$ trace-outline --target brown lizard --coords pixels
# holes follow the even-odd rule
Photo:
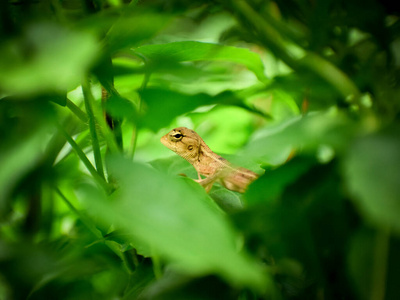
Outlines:
[[[251,182],[258,178],[259,175],[245,168],[233,166],[231,163],[222,157],[216,154],[210,149],[199,135],[194,131],[185,127],[180,127],[172,130],[160,139],[161,143],[188,161],[196,170],[198,174],[198,180],[194,180],[201,184],[206,190],[208,192],[214,183],[218,182],[230,190],[243,193]],[[202,179],[201,175],[205,176],[207,178]]]

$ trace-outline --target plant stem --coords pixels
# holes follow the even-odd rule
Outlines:
[[[66,204],[79,218],[82,222],[89,230],[91,232],[100,240],[104,240],[104,238],[101,231],[97,228],[93,221],[85,215],[83,214],[76,208],[74,206],[66,197],[60,190],[59,188],[55,187],[54,187],[56,192],[60,197]],[[106,245],[117,255],[123,260],[123,256],[121,252],[118,248],[116,244],[112,243],[109,243],[105,242]]]
[[[77,209],[73,206],[73,205],[60,190],[59,188],[55,187],[55,191],[66,204],[70,209],[72,211],[78,216],[83,223],[97,238],[102,239],[103,239],[103,237],[101,233],[96,227],[91,220],[90,220]]]
[[[110,191],[110,187],[103,177],[100,176],[84,153],[75,141],[65,130],[60,124],[58,127],[60,131],[65,137],[67,141],[71,146],[90,173],[96,181],[104,190],[108,192]]]
[[[100,148],[99,142],[96,130],[96,121],[93,112],[92,104],[94,101],[93,97],[90,91],[90,87],[87,77],[82,84],[82,91],[83,91],[86,110],[88,116],[90,135],[91,133],[92,146],[96,167],[97,171],[102,178],[105,178],[104,173],[103,165]]]
[[[232,3],[235,8],[235,12],[252,25],[256,32],[257,36],[263,44],[291,68],[296,71],[300,70],[304,71],[308,71],[318,76],[323,79],[339,92],[344,98],[358,105],[360,92],[355,84],[344,72],[328,61],[316,54],[306,50],[301,46],[285,37],[286,32],[283,27],[278,27],[271,23],[272,19],[264,18],[249,5],[247,1],[237,0],[232,0]]]
[[[373,272],[372,271],[373,276],[372,281],[371,300],[381,300],[385,299],[386,280],[388,259],[389,250],[390,234],[390,228],[382,228],[377,232],[376,237],[374,261]]]
[[[101,110],[96,104],[94,100],[94,98],[91,92],[89,83],[90,82],[84,81],[82,85],[82,90],[84,94],[85,99],[87,98],[89,102],[91,105],[92,110],[94,119],[95,119],[104,138],[110,151],[113,153],[117,153],[119,152],[119,148],[117,144],[114,136],[111,130],[107,124]]]
[[[137,135],[138,128],[137,123],[135,123],[133,128],[131,141],[129,155],[130,159],[133,159],[136,148],[137,143],[137,139],[138,133]],[[151,74],[147,71],[145,71],[144,79],[140,88],[139,91],[141,91],[145,89],[150,79]],[[139,94],[138,116],[140,114],[142,106],[142,100]]]
[[[71,111],[71,112],[79,118],[82,122],[86,123],[88,120],[88,118],[85,112],[84,112],[70,100],[68,98],[67,101],[67,106]]]

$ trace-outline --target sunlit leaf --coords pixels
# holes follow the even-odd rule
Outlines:
[[[257,76],[260,81],[264,82],[268,81],[264,73],[264,67],[261,60],[257,54],[247,49],[208,43],[204,43],[192,41],[183,41],[164,44],[146,45],[137,48],[133,50],[135,54],[152,63],[152,65],[165,62],[208,61],[206,60],[214,61],[228,61],[244,65]]]
[[[216,273],[236,284],[261,288],[266,279],[259,266],[251,259],[236,249],[236,235],[223,215],[219,212],[201,187],[196,185],[189,186],[182,180],[163,175],[144,165],[132,163],[122,158],[112,158],[109,163],[111,173],[120,180],[121,188],[111,198],[111,202],[95,198],[86,197],[85,201],[103,218],[117,223],[126,231],[131,233],[144,243],[151,246],[157,253],[172,263],[179,269],[191,274],[205,274]]]
[[[240,102],[240,100],[232,93],[228,91],[214,96],[208,95],[210,94],[201,93],[193,95],[180,93],[172,90],[151,88],[152,89],[146,89],[140,92],[142,99],[145,103],[144,108],[145,114],[142,120],[142,126],[149,128],[155,131],[168,125],[172,122],[172,120],[178,116],[191,111],[198,107],[217,103],[232,104]]]

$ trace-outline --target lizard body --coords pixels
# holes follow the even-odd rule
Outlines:
[[[251,182],[258,178],[257,174],[245,168],[233,166],[230,162],[213,152],[196,132],[185,127],[180,127],[172,130],[160,139],[161,143],[188,161],[196,170],[198,174],[198,182],[205,188],[207,192],[210,190],[214,182],[219,182],[228,189],[243,193]],[[207,177],[202,180],[201,175]]]

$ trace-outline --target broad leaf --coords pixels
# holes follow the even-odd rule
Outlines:
[[[25,137],[22,139],[12,147],[0,150],[0,162],[1,166],[0,171],[0,215],[4,214],[5,205],[7,205],[6,200],[17,182],[37,165],[43,156],[43,141],[46,136],[46,132],[45,128],[40,128],[39,130],[30,136]]]
[[[383,227],[388,227],[400,232],[400,220],[399,216],[400,208],[400,172],[400,139],[398,133],[398,128],[387,132],[383,132],[365,137],[356,141],[350,149],[345,162],[345,173],[351,193],[355,196],[356,203],[364,216],[376,224]]]
[[[294,158],[294,159],[283,165],[275,169],[270,170],[266,170],[265,174],[260,177],[259,179],[249,186],[249,190],[244,194],[248,204],[252,205],[264,202],[271,202],[279,197],[287,186],[295,181],[300,176],[308,170],[312,165],[314,161],[310,159],[302,158]]]
[[[110,173],[119,180],[120,187],[108,201],[99,197],[93,198],[87,195],[84,199],[93,211],[97,211],[101,218],[113,222],[127,232],[133,234],[142,243],[151,247],[158,254],[171,263],[177,268],[189,274],[206,274],[215,273],[219,274],[235,284],[260,288],[266,283],[266,276],[258,265],[244,253],[239,252],[235,247],[237,236],[228,222],[202,188],[188,179],[189,185],[182,179],[166,176],[142,164],[136,164],[118,157],[109,160]]]
[[[193,95],[180,93],[179,92],[163,89],[150,88],[140,92],[141,97],[144,102],[144,107],[143,109],[145,113],[141,125],[155,131],[168,125],[172,122],[172,120],[178,116],[191,111],[198,107],[217,103],[230,104],[240,103],[240,101],[234,94],[228,91],[214,96],[208,95],[210,94],[201,93]]]
[[[348,139],[352,136],[354,129],[349,121],[342,115],[335,111],[313,113],[305,116],[296,116],[284,122],[268,126],[258,131],[249,142],[243,154],[257,161],[267,164],[277,165],[285,162],[292,151],[305,151],[313,154],[317,152],[318,148],[325,145],[340,152],[346,145]]]
[[[46,23],[30,27],[23,39],[12,42],[4,43],[0,48],[0,89],[11,94],[25,94],[30,93],[67,91],[76,87],[80,82],[82,77],[89,69],[97,55],[98,48],[95,40],[93,36],[85,32],[76,32],[67,30],[50,23]],[[26,55],[26,44],[30,45],[30,55]]]
[[[137,55],[145,59],[145,61],[152,63],[152,65],[156,67],[157,63],[174,62],[201,61],[205,61],[209,60],[214,61],[227,61],[242,64],[255,74],[260,81],[264,82],[268,81],[264,73],[264,67],[260,58],[256,53],[252,52],[247,49],[221,45],[217,44],[197,42],[193,41],[184,41],[165,44],[146,45],[132,50]]]
[[[165,14],[159,14],[142,11],[139,14],[135,11],[128,11],[112,26],[107,34],[107,40],[110,52],[113,52],[135,46],[140,42],[146,39],[149,39],[163,27],[169,19],[169,16]]]

